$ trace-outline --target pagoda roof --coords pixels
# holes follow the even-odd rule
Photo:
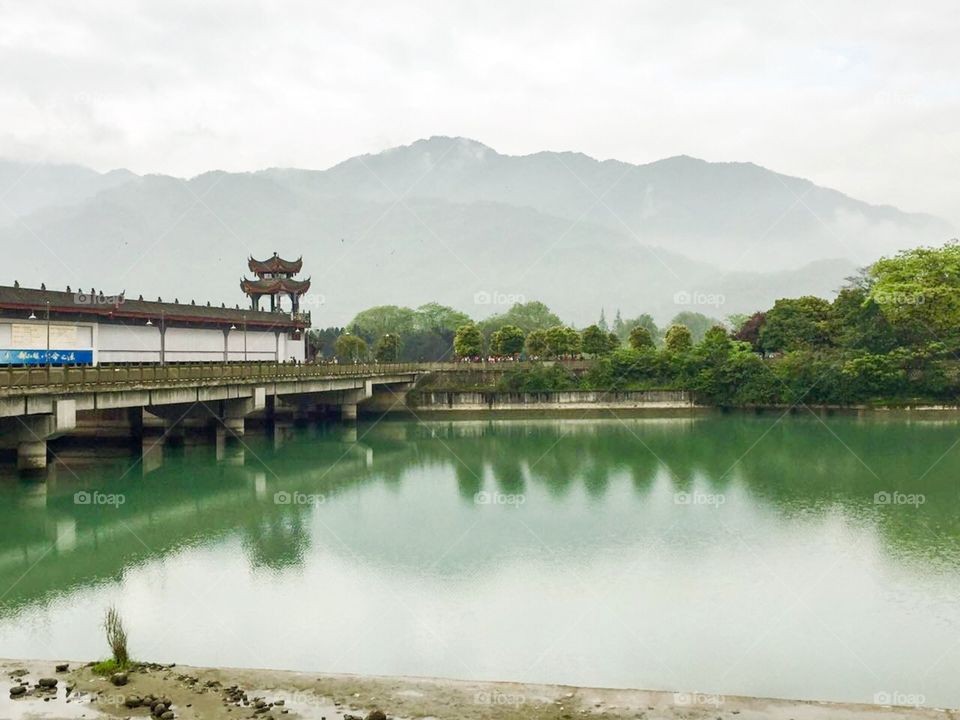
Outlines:
[[[163,316],[167,323],[212,326],[227,326],[245,323],[251,328],[260,327],[297,329],[306,326],[305,318],[272,312],[178,302],[157,302],[130,298],[123,294],[107,296],[83,290],[73,292],[5,286],[0,286],[0,317],[8,318],[14,316],[26,318],[32,311],[40,319],[49,301],[51,313],[58,317],[72,316],[80,320],[111,320],[117,322],[137,321],[141,323],[150,320],[157,325]]]
[[[241,288],[243,292],[249,295],[270,295],[278,293],[283,293],[304,294],[309,290],[311,283],[311,279],[302,280],[298,280],[287,278],[280,278],[251,280],[244,278],[241,282]]]
[[[290,261],[280,258],[278,254],[274,253],[272,257],[262,261],[249,257],[248,264],[250,271],[256,274],[267,273],[284,273],[295,274],[299,273],[302,269],[303,262],[301,257],[294,261]]]

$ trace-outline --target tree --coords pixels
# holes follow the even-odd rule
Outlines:
[[[845,349],[866,351],[872,353],[887,353],[897,346],[897,332],[883,311],[882,307],[871,297],[867,288],[855,285],[842,288],[832,303],[831,314],[830,339],[836,345]]]
[[[545,330],[553,326],[562,324],[560,318],[549,309],[544,303],[535,301],[524,303],[517,303],[504,313],[489,317],[481,323],[484,330],[490,332],[505,325],[515,325],[528,333],[532,330],[538,329]]]
[[[580,335],[576,330],[561,325],[557,325],[548,329],[545,334],[546,348],[545,352],[548,356],[555,357],[573,356],[579,354],[581,347]]]
[[[610,331],[610,329],[606,320],[605,316],[605,312],[604,308],[601,308],[600,318],[597,324],[598,328],[605,333]]]
[[[701,313],[690,311],[684,311],[677,314],[671,321],[671,325],[682,325],[688,328],[691,334],[691,339],[693,343],[699,343],[703,338],[707,330],[720,323],[716,320]]]
[[[392,305],[384,305],[370,308],[357,314],[348,326],[353,333],[363,335],[371,340],[375,341],[388,332],[406,335],[414,329],[415,312],[409,308]]]
[[[483,351],[483,337],[479,329],[475,323],[471,322],[462,325],[457,328],[454,338],[454,351],[457,356],[462,357],[473,357],[482,355]]]
[[[629,332],[629,344],[632,349],[637,350],[645,348],[651,348],[655,347],[655,343],[648,329],[641,325],[637,325]]]
[[[666,333],[664,343],[667,350],[673,353],[683,353],[689,351],[692,346],[692,335],[690,330],[686,325],[676,324],[670,327]]]
[[[610,331],[606,335],[607,352],[612,352],[620,348],[622,343],[620,337],[616,332]]]
[[[960,335],[960,243],[954,240],[938,248],[924,247],[903,251],[891,258],[882,258],[869,268],[867,276],[870,283],[869,298],[880,306],[884,315],[901,336],[914,343],[938,339],[947,343],[951,349],[957,346]]]
[[[363,339],[356,335],[347,333],[338,337],[335,344],[335,352],[338,359],[344,362],[358,362],[366,359],[368,352],[368,345]]]
[[[413,323],[415,330],[438,333],[447,332],[454,333],[458,327],[471,322],[470,318],[464,313],[447,306],[432,302],[419,306],[414,313]]]
[[[581,336],[582,351],[590,356],[599,356],[605,354],[610,350],[609,345],[609,340],[606,332],[601,329],[598,325],[590,325],[582,331]]]
[[[508,356],[516,355],[522,352],[524,347],[525,336],[523,330],[517,326],[509,325],[505,325],[491,335],[491,350],[495,355]]]
[[[571,356],[576,356],[580,354],[582,346],[581,337],[579,333],[573,328],[568,327],[564,328],[565,340],[565,354]]]
[[[655,343],[660,336],[660,331],[653,319],[649,314],[642,314],[636,318],[628,320],[622,323],[621,330],[619,334],[622,340],[626,341],[634,328],[640,326],[646,328]]]
[[[616,312],[613,324],[612,331],[622,340],[626,337],[627,333],[625,329],[625,325],[621,315],[619,307]]]
[[[765,352],[786,352],[796,350],[820,348],[829,345],[829,321],[831,317],[831,306],[828,301],[812,296],[805,296],[797,299],[781,299],[776,301],[772,309],[767,312],[760,334],[760,345]]]
[[[542,357],[547,351],[547,345],[546,332],[543,330],[534,330],[528,333],[525,343],[525,349],[528,356],[535,357]]]
[[[394,333],[387,333],[379,338],[374,348],[374,356],[377,361],[382,362],[396,362],[399,358],[401,346],[401,341],[400,336]]]
[[[757,312],[743,320],[736,328],[734,338],[739,341],[748,343],[755,352],[761,352],[760,337],[761,330],[766,320],[766,313],[762,312]]]

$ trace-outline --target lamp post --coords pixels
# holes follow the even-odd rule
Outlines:
[[[46,320],[46,364],[49,371],[51,363],[50,360],[50,302],[45,300]]]
[[[244,362],[246,363],[248,360],[247,330],[247,318],[245,314],[243,316],[244,344]]]

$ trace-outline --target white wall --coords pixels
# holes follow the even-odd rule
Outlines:
[[[155,326],[99,324],[98,329],[98,342],[96,362],[103,363],[131,362],[134,363],[141,362],[148,363],[160,361],[160,335],[159,328]]]
[[[154,363],[160,360],[160,331],[158,325],[84,324],[77,323],[75,349],[94,349],[94,363]],[[239,328],[229,333],[229,360],[235,362],[244,360],[287,361],[292,357],[302,361],[304,357],[304,340],[294,341],[284,334],[279,335],[279,343],[273,331],[260,331],[249,329],[246,334],[246,354],[244,350],[244,331]],[[224,333],[218,329],[205,329],[168,327],[166,331],[165,362],[222,362],[224,357]],[[22,321],[0,321],[0,349],[11,348],[12,325]],[[57,326],[65,327],[71,324],[57,322]]]

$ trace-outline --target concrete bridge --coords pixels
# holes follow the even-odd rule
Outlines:
[[[432,365],[385,364],[381,365],[292,365],[271,363],[185,364],[181,365],[129,365],[86,367],[0,368],[0,450],[16,450],[18,468],[23,471],[43,470],[47,463],[47,441],[82,431],[85,423],[88,431],[97,432],[99,422],[116,422],[136,433],[150,432],[175,436],[186,427],[210,426],[229,436],[242,437],[247,418],[286,414],[295,419],[319,412],[335,412],[345,420],[356,420],[359,404],[381,394],[400,400],[422,372],[434,369]]]

